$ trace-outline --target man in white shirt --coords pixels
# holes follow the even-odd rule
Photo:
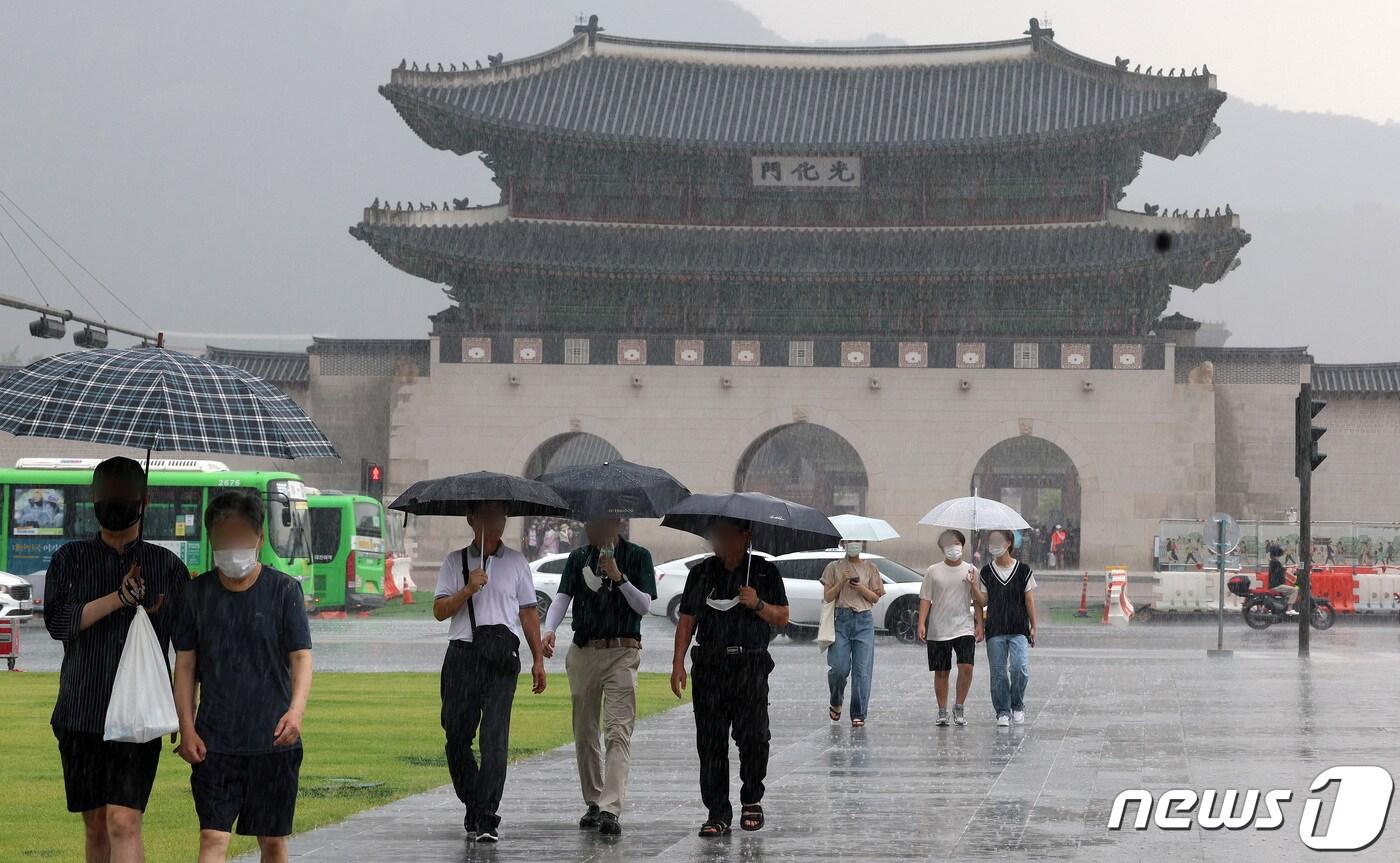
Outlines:
[[[511,709],[520,670],[518,646],[523,635],[532,653],[533,693],[543,693],[546,683],[539,622],[532,576],[525,556],[501,543],[508,512],[503,502],[491,501],[474,504],[467,517],[476,537],[469,547],[446,556],[439,575],[433,609],[437,621],[450,619],[449,646],[441,674],[442,724],[446,733],[446,756],[455,791],[466,808],[464,827],[469,838],[481,844],[498,842],[499,806],[505,782]],[[479,732],[480,764],[474,756],[471,744]]]
[[[956,699],[951,718],[959,727],[966,724],[964,704],[971,685],[976,642],[982,640],[981,607],[986,603],[978,582],[976,568],[963,560],[964,536],[957,530],[946,530],[938,539],[945,558],[929,567],[921,588],[917,634],[920,640],[927,640],[929,668],[935,674],[935,693],[938,705],[937,726],[948,726],[950,718],[947,701],[952,660],[955,654],[958,666]]]

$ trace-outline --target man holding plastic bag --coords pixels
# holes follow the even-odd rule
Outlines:
[[[289,575],[260,564],[265,508],[260,497],[246,492],[226,492],[211,500],[205,514],[205,525],[216,568],[199,576],[188,588],[175,637],[176,655],[175,698],[179,714],[181,756],[192,765],[191,787],[200,826],[199,863],[225,860],[232,831],[257,837],[264,863],[287,861],[287,837],[292,831],[302,753],[300,734],[312,678],[311,640],[300,584]]]
[[[100,463],[94,471],[92,485],[93,513],[101,529],[93,539],[66,543],[55,552],[48,567],[45,592],[45,628],[65,646],[58,695],[51,721],[58,742],[69,812],[82,812],[86,836],[86,860],[118,863],[143,860],[141,822],[161,756],[159,735],[106,733],[120,664],[125,666],[123,677],[146,681],[126,684],[116,697],[116,713],[163,705],[170,699],[168,665],[164,660],[189,572],[178,556],[165,548],[138,540],[146,498],[146,476],[138,462],[117,456]],[[142,717],[141,723],[161,727],[159,709]],[[151,654],[159,652],[161,669],[150,668]]]

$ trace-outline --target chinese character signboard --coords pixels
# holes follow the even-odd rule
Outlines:
[[[803,157],[755,156],[750,160],[753,186],[797,188],[859,188],[861,183],[861,157]]]

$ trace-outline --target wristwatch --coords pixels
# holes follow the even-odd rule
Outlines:
[[[760,598],[757,602],[753,609],[756,613],[761,611],[766,605],[765,601]]]

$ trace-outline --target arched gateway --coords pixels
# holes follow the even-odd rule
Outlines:
[[[1064,450],[1048,440],[1026,435],[1006,439],[992,446],[980,459],[972,475],[970,492],[1008,504],[1020,512],[1032,528],[1023,540],[1023,554],[1033,566],[1046,564],[1051,532],[1061,524],[1068,536],[1065,559],[1058,562],[1060,566],[1077,565],[1080,530],[1080,510],[1081,488],[1078,470]]]

